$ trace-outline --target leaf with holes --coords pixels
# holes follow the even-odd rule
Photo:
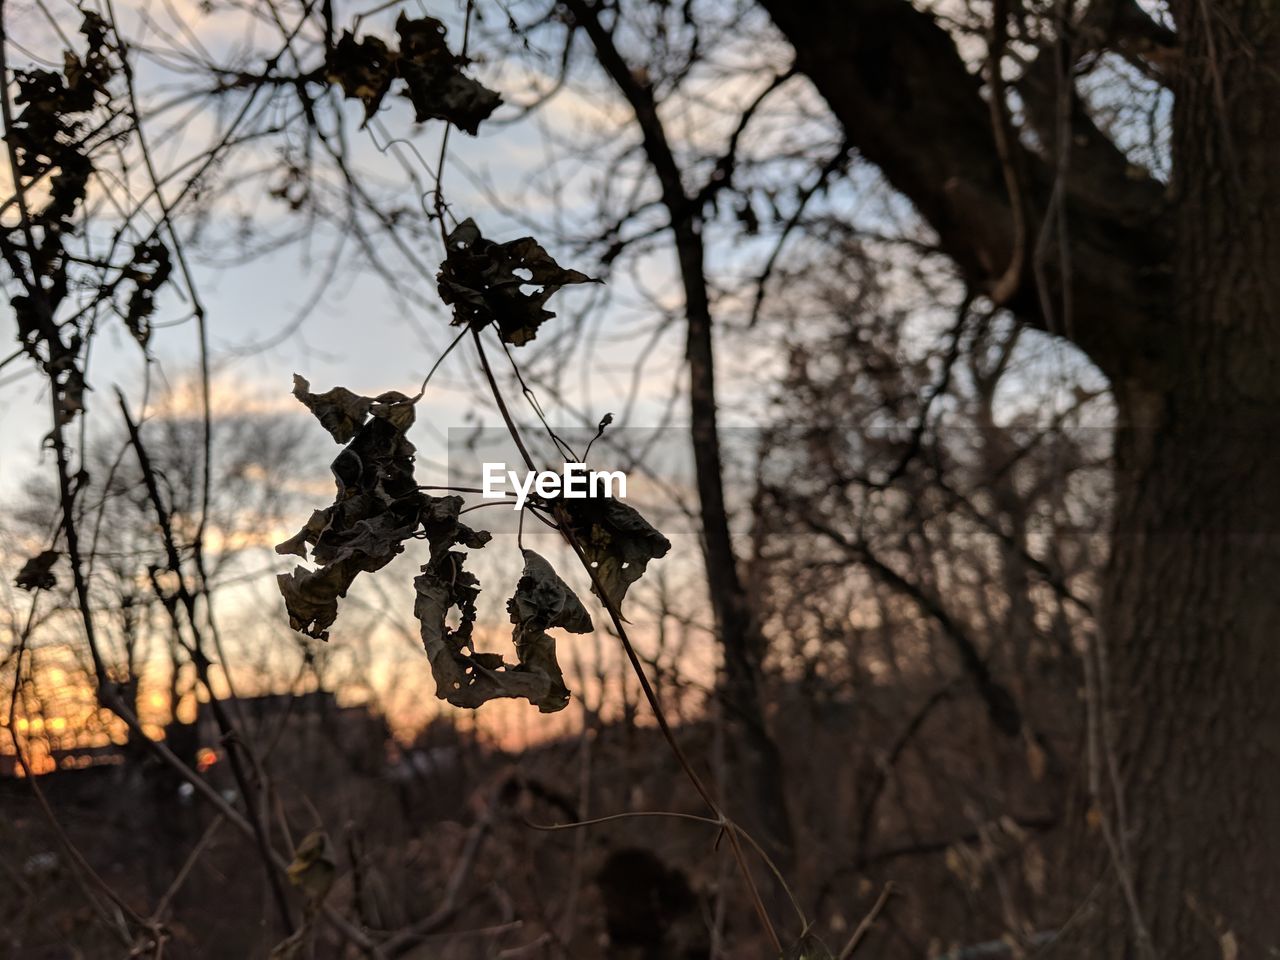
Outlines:
[[[417,595],[415,611],[440,698],[460,707],[476,708],[493,698],[526,699],[544,712],[555,712],[566,707],[569,697],[556,657],[554,640],[544,631],[555,626],[581,633],[592,630],[591,619],[571,589],[555,573],[545,560],[530,551],[525,551],[525,571],[508,605],[519,662],[509,665],[500,654],[476,650],[474,640],[475,602],[481,588],[475,576],[463,568],[465,555],[440,541],[433,545],[433,557],[415,581]],[[456,610],[458,626],[449,626],[449,615]]]
[[[642,577],[650,560],[665,556],[671,548],[671,542],[650,524],[633,508],[611,497],[560,500],[570,522],[570,527],[604,592],[604,596],[620,613],[623,600],[630,586]]]
[[[437,277],[440,297],[454,308],[454,324],[480,329],[492,323],[496,326],[503,341],[518,347],[534,339],[541,324],[555,316],[544,304],[565,285],[601,282],[576,270],[562,268],[531,236],[500,243],[485,239],[474,222],[468,218],[447,237],[447,255]]]

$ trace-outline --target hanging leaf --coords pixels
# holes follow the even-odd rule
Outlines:
[[[70,366],[60,377],[56,377],[53,382],[58,392],[58,414],[61,424],[66,425],[85,409],[84,394],[87,389],[83,374],[78,367]]]
[[[326,71],[327,80],[339,85],[348,99],[360,99],[364,104],[366,122],[377,110],[395,78],[397,53],[389,49],[385,42],[376,37],[366,37],[358,42],[350,31],[345,31],[330,53]]]
[[[33,557],[28,559],[15,578],[15,583],[19,588],[29,591],[40,589],[48,590],[56,586],[57,581],[52,569],[61,554],[55,550],[45,550]]]
[[[125,278],[133,282],[135,288],[129,298],[125,315],[125,323],[137,343],[145,349],[149,341],[151,333],[150,318],[155,310],[154,296],[173,272],[169,251],[160,241],[153,239],[135,246],[133,259],[124,271]]]
[[[415,582],[417,593],[415,615],[420,621],[422,638],[430,660],[439,698],[461,707],[475,708],[494,698],[526,699],[547,713],[564,709],[570,697],[556,658],[554,640],[544,631],[558,626],[580,634],[592,630],[591,619],[572,590],[558,577],[547,561],[531,551],[525,551],[525,569],[514,596],[508,601],[518,662],[509,665],[499,653],[477,651],[474,642],[475,602],[481,588],[475,576],[463,569],[464,553],[438,548]],[[458,611],[458,627],[447,625],[451,609]]]
[[[338,443],[347,443],[351,441],[359,426],[363,424],[373,404],[373,399],[357,395],[341,386],[332,389],[323,394],[311,394],[309,381],[294,373],[293,395],[305,405],[331,434]]]
[[[570,526],[586,558],[591,565],[608,601],[621,612],[622,602],[630,585],[642,577],[650,560],[665,556],[671,548],[671,542],[644,519],[638,511],[612,497],[579,498],[559,501],[569,518]],[[593,585],[593,592],[600,594]]]
[[[512,623],[520,627],[538,630],[559,627],[577,634],[589,633],[594,629],[591,617],[574,592],[557,574],[549,562],[535,551],[524,549],[523,554],[525,565],[514,595],[507,603]]]
[[[307,524],[292,537],[276,545],[275,549],[278,554],[285,555],[295,555],[307,560],[307,543],[315,543],[329,522],[330,510],[314,510]]]
[[[550,628],[559,627],[578,634],[590,633],[594,628],[590,616],[574,592],[556,573],[548,561],[531,550],[524,550],[525,566],[514,595],[508,602],[508,611],[514,627],[513,639],[520,664],[530,670],[544,674],[551,680],[548,695],[539,705],[542,712],[553,712],[567,706],[569,695],[556,655],[555,640],[546,631]]]
[[[328,628],[337,620],[338,598],[344,597],[359,570],[347,570],[335,567],[313,571],[299,565],[292,573],[277,575],[278,587],[285,601],[291,628],[316,639],[328,640]]]
[[[474,136],[481,122],[488,118],[501,102],[500,95],[462,72],[470,60],[450,52],[445,39],[446,29],[442,22],[429,16],[413,20],[401,13],[396,24],[401,48],[394,50],[378,37],[366,37],[358,41],[351,32],[345,32],[330,54],[326,69],[327,79],[341,87],[346,97],[362,100],[366,121],[375,114],[396,78],[404,81],[403,95],[412,102],[418,123],[434,118],[449,122]]]
[[[484,694],[485,677],[476,671],[501,667],[501,658],[494,655],[475,654],[471,646],[476,612],[475,602],[480,590],[479,582],[473,574],[463,569],[465,554],[458,551],[446,551],[432,558],[415,580],[416,597],[414,613],[420,624],[420,634],[429,659],[438,697],[458,706],[475,707],[501,693]],[[452,608],[459,612],[458,627],[450,627],[447,621]]]
[[[471,135],[476,135],[479,123],[488,118],[501,102],[501,96],[462,72],[462,68],[470,62],[464,57],[453,55],[445,41],[446,28],[440,21],[430,17],[412,20],[402,13],[397,20],[396,29],[401,41],[399,67],[399,74],[406,82],[408,88],[405,94],[413,104],[418,123],[434,118],[449,121]]]
[[[308,545],[318,570],[301,566],[276,578],[294,629],[323,641],[338,614],[338,603],[360,573],[377,571],[402,552],[404,541],[423,532],[430,540],[444,518],[454,533],[470,545],[482,545],[487,538],[456,522],[461,500],[456,497],[434,498],[419,491],[414,476],[414,448],[404,435],[414,420],[414,401],[394,391],[369,399],[339,386],[323,394],[311,394],[309,382],[295,374],[294,393],[339,442],[350,441],[330,466],[337,486],[333,505],[313,512],[301,531],[276,546],[277,553],[306,558]]]
[[[495,323],[504,342],[518,346],[534,339],[541,324],[556,315],[545,307],[546,302],[565,285],[600,282],[576,270],[562,268],[531,236],[500,244],[483,238],[474,221],[467,219],[447,237],[447,256],[437,277],[439,294],[445,303],[454,307],[454,325],[468,324],[476,330]]]

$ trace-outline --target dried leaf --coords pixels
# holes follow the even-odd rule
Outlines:
[[[341,86],[345,97],[359,99],[364,103],[366,121],[376,112],[396,76],[396,52],[389,49],[385,42],[376,37],[366,37],[358,42],[350,31],[345,31],[330,53],[326,73],[328,80]]]
[[[555,639],[547,632],[518,625],[513,632],[519,666],[514,669],[546,679],[546,689],[534,702],[542,713],[552,713],[564,709],[570,701],[570,691],[565,684],[563,674],[557,660]]]
[[[307,559],[307,544],[315,542],[329,522],[330,510],[314,510],[307,523],[297,534],[275,546],[276,553],[283,555],[294,555]]]
[[[125,322],[136,342],[145,349],[149,341],[151,333],[150,318],[155,311],[154,295],[168,279],[172,271],[172,262],[167,248],[158,240],[153,239],[135,246],[133,259],[124,271],[125,278],[133,282],[134,289],[128,300]]]
[[[396,23],[401,48],[394,50],[376,36],[357,41],[352,33],[345,32],[330,54],[326,69],[327,80],[340,85],[347,98],[360,99],[364,105],[366,121],[375,114],[396,78],[405,82],[403,94],[413,103],[417,122],[433,119],[446,120],[472,136],[502,101],[500,95],[462,72],[469,60],[450,51],[445,40],[446,28],[439,20],[429,17],[411,19],[401,14]]]
[[[408,88],[405,94],[415,106],[415,120],[441,119],[452,123],[471,135],[476,135],[479,123],[488,118],[501,102],[501,96],[463,73],[462,69],[468,62],[466,58],[453,55],[445,41],[446,28],[440,21],[430,17],[410,19],[401,14],[395,26],[401,40],[399,74],[406,82]]]
[[[56,586],[57,581],[52,569],[61,554],[55,550],[45,550],[32,558],[28,559],[15,578],[15,585],[25,590],[32,591],[39,589],[51,589]]]
[[[579,634],[589,633],[594,629],[591,617],[574,592],[556,573],[550,563],[534,551],[526,549],[522,552],[526,564],[514,595],[508,602],[508,611],[513,623],[541,629],[560,627]]]
[[[476,613],[475,602],[481,587],[473,574],[463,569],[465,553],[447,550],[433,557],[415,580],[416,595],[414,613],[420,624],[420,635],[429,658],[438,697],[458,706],[476,707],[496,694],[482,697],[485,676],[477,673],[482,661],[470,655],[473,629]],[[448,626],[449,611],[455,608],[459,611],[459,625],[455,628]]]
[[[468,218],[448,236],[446,258],[437,277],[439,294],[445,303],[454,306],[454,325],[468,324],[476,330],[495,323],[503,341],[518,346],[535,338],[539,325],[556,315],[545,308],[546,302],[565,285],[598,282],[580,271],[562,268],[531,236],[499,244],[485,239],[474,222]]]
[[[570,526],[585,556],[592,566],[606,598],[619,611],[628,588],[643,575],[650,560],[665,556],[671,547],[670,541],[651,525],[633,508],[611,497],[561,500],[570,521]]]
[[[295,856],[285,871],[291,883],[303,891],[309,901],[315,902],[323,899],[332,887],[337,871],[337,865],[327,834],[320,829],[307,834],[296,849]]]
[[[438,697],[460,707],[476,708],[493,698],[525,698],[545,712],[555,712],[567,706],[569,694],[555,656],[554,640],[544,632],[549,627],[563,627],[579,633],[592,630],[591,619],[569,587],[560,580],[546,561],[530,551],[525,551],[526,569],[508,606],[515,628],[513,632],[519,663],[507,664],[499,654],[475,650],[473,633],[479,584],[474,575],[463,569],[464,553],[447,549],[447,541],[462,542],[468,531],[459,524],[459,532],[433,542],[433,556],[414,583],[417,591],[415,611],[436,684]],[[448,625],[449,612],[456,608],[460,624],[454,629]]]
[[[338,609],[338,598],[345,596],[358,571],[347,571],[336,567],[314,571],[298,565],[292,573],[276,575],[278,587],[285,601],[291,628],[309,636],[323,640],[328,640],[328,629],[336,620]]]
[[[414,477],[414,448],[404,435],[414,421],[414,401],[394,391],[369,399],[340,387],[319,395],[311,394],[307,380],[295,375],[294,392],[335,438],[350,440],[331,466],[337,488],[333,505],[313,513],[301,531],[277,546],[277,552],[306,557],[309,544],[316,571],[302,566],[277,578],[293,628],[318,639],[326,639],[338,612],[338,603],[360,573],[379,570],[403,550],[403,542],[423,531],[430,539],[442,516],[452,518],[452,529],[466,531],[467,543],[482,543],[486,537],[456,523],[460,498],[433,498],[419,491]]]
[[[357,430],[364,422],[373,404],[373,399],[357,395],[343,387],[336,387],[323,394],[311,394],[309,381],[294,373],[293,394],[312,412],[338,443],[348,443],[355,435]]]
[[[83,374],[77,367],[71,366],[65,373],[58,384],[58,415],[61,423],[65,425],[69,423],[79,414],[84,412],[84,393],[88,388],[85,382]]]
[[[572,589],[556,574],[550,563],[534,551],[524,550],[525,567],[514,596],[508,601],[507,608],[514,627],[513,638],[520,664],[527,669],[545,674],[551,681],[548,696],[539,705],[542,712],[553,712],[567,706],[569,695],[556,655],[555,640],[546,631],[550,628],[559,627],[578,634],[589,633],[594,629],[591,618]]]

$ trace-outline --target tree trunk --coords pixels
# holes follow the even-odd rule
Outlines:
[[[690,369],[690,406],[694,461],[702,524],[708,590],[724,657],[721,699],[734,734],[731,766],[741,774],[747,805],[729,795],[722,798],[731,814],[741,815],[778,860],[788,863],[792,852],[793,836],[786,802],[782,757],[766,725],[761,689],[766,642],[740,575],[725,503],[716,407],[712,321],[703,272],[703,252],[700,238],[691,223],[674,227],[686,297],[687,353]]]
[[[718,692],[733,734],[731,766],[736,788],[720,798],[731,815],[739,819],[780,863],[787,864],[792,853],[793,836],[787,807],[782,758],[767,726],[761,694],[765,640],[740,575],[725,502],[714,375],[713,319],[705,270],[701,202],[688,195],[652,90],[627,63],[599,18],[599,8],[586,0],[566,0],[566,7],[593,44],[599,63],[631,106],[643,138],[643,150],[661,188],[662,201],[670,217],[685,304],[687,357],[690,369],[690,419],[709,597],[724,658],[723,681]]]
[[[1121,889],[1104,898],[1090,956],[1143,956],[1139,917],[1159,958],[1280,957],[1280,555],[1280,253],[1280,8],[1273,2],[1184,0],[1177,8],[1184,57],[1174,112],[1174,304],[1159,382],[1116,384],[1122,425],[1117,437],[1116,520],[1102,633],[1121,805],[1106,804],[1130,860],[1133,897],[1127,905]]]
[[[1109,746],[1092,766],[1102,800],[1089,841],[1108,848],[1108,876],[1125,881],[1091,896],[1090,921],[1074,917],[1062,957],[1250,958],[1280,956],[1280,653],[1273,638],[1280,621],[1280,454],[1271,452],[1280,435],[1280,10],[1276,0],[1172,0],[1177,44],[1165,37],[1152,67],[1173,86],[1173,181],[1167,196],[1114,146],[1084,110],[1072,110],[1070,168],[1065,181],[1065,251],[1046,292],[1051,303],[1069,291],[1072,308],[1066,324],[1051,323],[1029,278],[1006,304],[1027,324],[1070,336],[1110,378],[1117,403],[1115,526],[1097,658]],[[979,83],[937,20],[910,0],[761,0],[860,153],[915,204],[967,281],[983,290],[1009,261],[1011,222]],[[1060,175],[1055,158],[1018,147],[1034,235],[1045,215],[1047,189]],[[1104,36],[1108,44],[1168,33],[1133,2],[1113,5],[1137,34]],[[1073,866],[1087,887],[1097,875],[1084,857]]]
[[[1275,643],[1280,614],[1280,517],[1276,497],[1280,487],[1275,424],[1263,425],[1253,404],[1206,404],[1200,389],[1183,388],[1169,396],[1159,429],[1125,431],[1116,447],[1122,473],[1102,641],[1111,710],[1109,725],[1119,766],[1124,815],[1115,824],[1129,848],[1136,908],[1161,958],[1235,956],[1209,941],[1234,936],[1244,957],[1276,956],[1280,943],[1280,694],[1280,652]],[[1098,956],[1129,956],[1122,947],[1136,932],[1131,909],[1117,889],[1108,907],[1126,911],[1122,921],[1102,924],[1110,948]],[[1100,766],[1104,797],[1111,790],[1105,756]],[[1280,390],[1280,376],[1269,389]]]

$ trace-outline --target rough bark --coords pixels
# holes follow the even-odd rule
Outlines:
[[[1119,883],[1103,887],[1059,956],[1192,958],[1280,956],[1280,686],[1280,591],[1280,110],[1280,6],[1271,0],[1175,0],[1177,54],[1168,56],[1173,37],[1159,34],[1161,78],[1175,93],[1171,194],[1117,166],[1118,156],[1075,103],[1070,112],[1075,153],[1065,184],[1071,270],[1049,299],[1068,291],[1075,306],[1068,326],[1055,326],[1041,313],[1031,265],[1009,305],[1027,324],[1071,337],[1110,378],[1118,407],[1115,524],[1100,631],[1110,749],[1100,758],[1105,817],[1116,829],[1111,850],[1091,831],[1109,875],[1131,877],[1131,899]],[[941,27],[906,0],[762,0],[856,148],[913,202],[967,281],[980,287],[1000,276],[1014,241],[1008,194],[980,86]],[[1043,221],[1054,177],[1053,160],[1022,149],[1017,152],[1033,234]],[[1091,880],[1097,863],[1071,864]]]
[[[1171,347],[1161,381],[1117,393],[1123,418],[1117,441],[1117,518],[1103,636],[1112,681],[1111,700],[1138,911],[1159,957],[1269,956],[1280,955],[1280,695],[1280,593],[1280,231],[1280,76],[1280,8],[1275,4],[1189,0],[1176,6],[1185,68],[1175,77],[1173,311],[1165,323]],[[1133,917],[1117,917],[1112,899],[1107,955],[1123,955],[1116,946]]]

